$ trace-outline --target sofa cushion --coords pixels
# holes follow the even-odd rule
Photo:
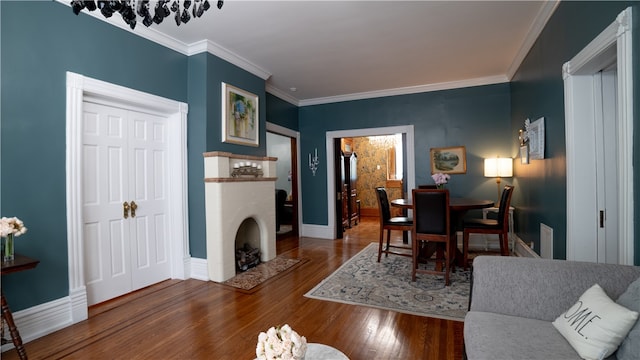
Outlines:
[[[640,320],[636,320],[635,324],[621,344],[616,354],[617,358],[621,360],[640,360]],[[633,282],[621,296],[617,299],[617,303],[633,311],[640,312],[640,277]]]
[[[562,334],[583,359],[601,359],[614,353],[638,318],[638,313],[630,310],[612,301],[598,284],[594,284],[579,298],[577,302],[553,322],[553,326]]]
[[[466,314],[464,328],[465,351],[469,360],[480,359],[554,359],[558,360],[571,359],[581,359],[572,347],[558,332],[553,326],[551,322],[541,320],[477,311],[471,311]]]

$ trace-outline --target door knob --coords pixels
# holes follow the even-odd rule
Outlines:
[[[136,201],[131,201],[131,216],[133,219],[136,215],[136,210],[138,206],[137,205],[135,202]]]
[[[123,211],[124,211],[123,215],[124,219],[127,219],[129,215],[129,212],[130,206],[126,200],[123,204]]]

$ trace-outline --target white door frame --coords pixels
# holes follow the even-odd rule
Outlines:
[[[187,267],[189,256],[188,239],[187,172],[187,104],[87,77],[67,71],[66,116],[66,192],[68,251],[69,290],[72,324],[88,318],[87,301],[84,272],[82,193],[82,138],[83,102],[89,98],[104,104],[150,113],[167,118],[168,152],[168,169],[172,169],[168,177],[168,232],[171,273],[172,278],[184,279],[188,273]]]
[[[583,195],[594,193],[596,188],[595,177],[591,178],[583,174],[595,174],[594,117],[594,107],[591,101],[594,94],[594,84],[593,75],[603,69],[603,67],[616,58],[618,73],[618,103],[617,155],[618,161],[617,183],[619,256],[620,264],[633,265],[634,249],[633,151],[633,100],[632,47],[632,11],[630,7],[620,13],[614,22],[609,26],[571,60],[563,65],[563,75],[565,86],[566,155],[567,177],[567,260],[597,261],[597,208],[594,198]]]
[[[415,188],[415,164],[414,125],[407,125],[405,126],[399,126],[348,130],[332,131],[326,132],[327,175],[327,187],[328,191],[327,195],[328,213],[328,229],[332,232],[334,240],[337,236],[336,217],[336,200],[334,154],[334,139],[349,137],[359,137],[389,135],[400,133],[406,134],[406,140],[407,178],[405,179],[407,186],[407,193],[411,194],[411,190]]]

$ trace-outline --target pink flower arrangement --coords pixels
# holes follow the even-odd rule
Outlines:
[[[449,178],[450,180],[450,175],[441,173],[436,173],[432,175],[433,180],[434,180],[436,185],[439,189],[444,187],[444,184],[448,183]]]

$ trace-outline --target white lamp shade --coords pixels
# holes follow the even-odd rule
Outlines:
[[[484,177],[513,177],[513,162],[511,158],[489,158],[485,159],[484,166]]]

